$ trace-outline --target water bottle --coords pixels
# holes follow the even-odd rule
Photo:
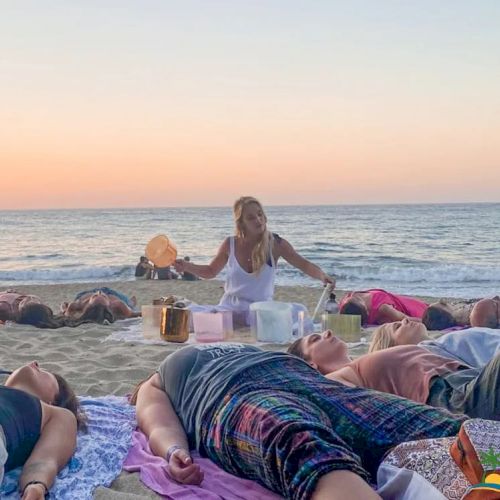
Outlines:
[[[330,293],[330,294],[329,298],[325,304],[325,312],[329,314],[339,314],[339,305],[336,301],[336,297],[334,293]]]

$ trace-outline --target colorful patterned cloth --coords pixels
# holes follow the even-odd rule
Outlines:
[[[399,443],[419,439],[456,435],[465,417],[453,416],[445,411],[418,404],[399,397],[360,388],[350,388],[325,378],[313,369],[291,357],[278,360],[245,370],[233,380],[232,388],[215,410],[207,413],[201,429],[201,452],[227,471],[245,478],[256,480],[268,488],[288,498],[305,499],[310,497],[320,477],[331,471],[341,469],[353,471],[367,481],[371,481],[385,453]]]
[[[452,437],[446,437],[448,438],[428,439],[403,443],[399,445],[390,452],[384,460],[384,464],[406,469],[416,472],[431,484],[448,499],[453,500],[460,500],[467,490],[470,484],[465,476],[455,463],[449,452],[451,445],[456,438]]]

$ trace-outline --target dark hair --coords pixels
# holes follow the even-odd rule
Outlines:
[[[428,330],[441,330],[455,326],[456,326],[456,322],[452,315],[449,311],[444,310],[439,304],[428,306],[423,315],[422,319],[422,323],[426,326]]]
[[[30,325],[42,328],[58,328],[64,325],[55,319],[52,309],[44,304],[36,303],[30,303],[20,309],[16,319],[16,323]]]
[[[86,323],[90,322],[102,324],[106,321],[112,324],[115,320],[114,316],[109,307],[103,304],[96,303],[88,305],[79,319],[80,323]]]
[[[368,320],[368,314],[366,308],[362,305],[348,299],[341,307],[339,313],[347,315],[356,315],[361,316],[361,320],[362,324],[367,324]]]
[[[109,308],[101,304],[94,304],[88,307],[79,319],[75,319],[60,315],[54,316],[52,310],[47,305],[36,303],[29,303],[20,310],[16,319],[16,323],[31,325],[40,328],[55,329],[63,327],[76,327],[82,324],[94,322],[103,324],[105,320],[110,322],[114,322],[114,317]]]
[[[0,321],[7,321],[12,319],[12,310],[10,304],[9,304],[5,302],[0,302]]]
[[[53,404],[55,406],[68,409],[72,413],[75,415],[77,422],[77,426],[78,430],[87,431],[87,417],[81,407],[77,397],[67,381],[59,374],[53,373],[58,383],[59,391]]]
[[[296,340],[287,348],[287,353],[294,355],[306,361],[308,361],[308,359],[305,355],[302,348],[302,339],[300,338]]]

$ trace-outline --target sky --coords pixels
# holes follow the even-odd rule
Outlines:
[[[311,204],[499,202],[500,194],[500,1],[462,0],[364,0],[247,0],[157,0],[60,0],[1,0],[0,33],[0,209],[196,206],[226,206],[242,195],[256,195],[266,204]]]

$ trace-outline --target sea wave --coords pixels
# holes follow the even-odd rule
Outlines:
[[[108,281],[130,279],[133,277],[133,266],[118,266],[107,266],[97,267],[83,266],[79,267],[71,266],[63,266],[55,268],[35,268],[29,269],[0,271],[0,283],[34,283],[58,283],[109,280]]]
[[[393,265],[374,265],[352,266],[343,266],[338,268],[337,273],[340,279],[351,280],[358,280],[389,283],[471,283],[488,283],[492,282],[496,283],[500,283],[500,266],[478,266],[459,264],[426,264],[419,266],[412,265],[402,267]]]
[[[1,262],[7,262],[16,261],[20,262],[25,260],[29,261],[36,260],[46,260],[59,259],[68,257],[68,255],[59,253],[49,253],[47,254],[30,254],[15,256],[4,257],[0,259]]]

